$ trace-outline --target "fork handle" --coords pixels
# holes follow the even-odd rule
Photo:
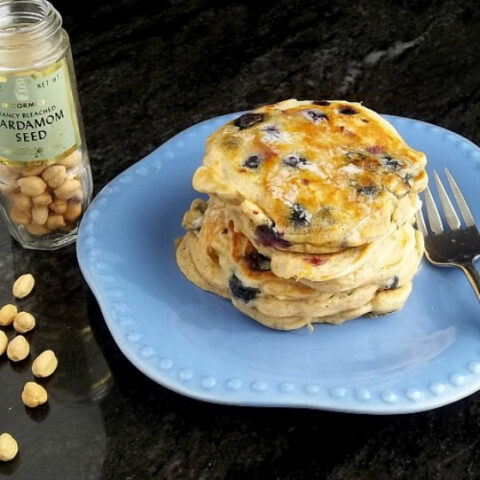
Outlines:
[[[473,288],[476,294],[479,301],[480,301],[480,275],[473,263],[465,263],[459,266],[463,271],[467,277]]]

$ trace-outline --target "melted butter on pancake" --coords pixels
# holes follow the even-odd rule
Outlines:
[[[193,180],[195,188],[206,193],[215,193],[227,200],[242,198],[250,200],[259,206],[289,242],[321,245],[327,242],[332,245],[354,246],[377,238],[385,233],[399,200],[410,192],[417,192],[425,187],[425,155],[410,148],[391,125],[374,112],[357,103],[331,101],[321,104],[305,101],[290,100],[261,108],[222,127],[209,137],[203,166]],[[296,221],[301,206],[303,218],[310,218],[308,222]],[[328,225],[325,227],[325,211],[330,211]],[[222,188],[215,188],[216,181]]]

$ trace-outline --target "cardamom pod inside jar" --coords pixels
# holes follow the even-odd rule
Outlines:
[[[62,26],[61,16],[47,0],[0,0],[0,212],[12,236],[25,248],[47,250],[56,249],[75,241],[80,219],[91,198],[93,185],[75,79],[69,38]]]

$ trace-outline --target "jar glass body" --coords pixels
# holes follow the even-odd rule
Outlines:
[[[0,0],[0,212],[12,236],[25,248],[51,250],[62,247],[75,241],[80,220],[91,198],[93,185],[68,35],[61,27],[61,17],[46,0]]]

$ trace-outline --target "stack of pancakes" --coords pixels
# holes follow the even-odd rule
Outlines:
[[[425,155],[409,147],[391,125],[379,115],[357,103],[342,101],[304,101],[288,100],[247,113],[222,127],[209,137],[203,164],[196,172],[193,179],[194,188],[209,195],[209,201],[194,200],[181,223],[188,232],[177,244],[176,260],[181,270],[189,280],[204,289],[230,299],[235,307],[266,326],[279,329],[294,329],[317,322],[338,323],[367,314],[382,314],[401,309],[411,291],[413,278],[423,254],[423,238],[413,227],[415,213],[419,206],[418,193],[426,187]]]

